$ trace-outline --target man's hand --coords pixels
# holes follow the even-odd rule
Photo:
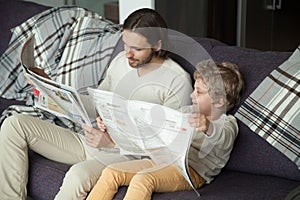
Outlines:
[[[83,125],[84,133],[86,141],[86,143],[90,146],[95,148],[106,147],[114,147],[115,145],[109,135],[106,131],[106,128],[101,130],[99,126],[99,129],[98,129],[85,125]],[[97,123],[98,125],[98,120]]]

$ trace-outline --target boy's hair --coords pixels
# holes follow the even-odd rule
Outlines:
[[[239,103],[240,99],[240,95],[244,87],[244,80],[242,74],[241,74],[237,65],[232,63],[228,62],[217,63],[212,60],[206,60],[197,64],[196,69],[194,73],[194,79],[202,79],[205,83],[207,85],[209,94],[214,101],[218,101],[222,97],[226,102],[225,107],[226,105],[226,112],[232,109],[235,105]]]
[[[160,41],[162,46],[160,51],[156,52],[156,56],[163,58],[167,58],[168,40],[167,25],[165,21],[159,13],[152,9],[147,8],[144,8],[137,10],[130,14],[125,20],[123,26],[123,30],[129,30],[133,32],[138,33],[142,35],[146,38],[150,45],[154,47]]]

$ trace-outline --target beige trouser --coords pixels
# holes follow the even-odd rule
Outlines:
[[[0,198],[7,200],[25,200],[27,195],[26,186],[28,178],[28,148],[40,154],[49,159],[68,164],[74,164],[67,173],[59,192],[55,199],[58,200],[69,200],[74,199],[76,200],[85,199],[87,195],[98,179],[106,165],[111,163],[123,161],[131,159],[131,158],[120,156],[119,154],[100,151],[98,157],[103,157],[103,162],[95,159],[86,159],[88,157],[83,144],[78,135],[69,130],[27,115],[15,115],[6,119],[1,127],[0,136],[0,175],[1,179],[0,186]]]
[[[86,200],[111,200],[117,192],[120,186],[129,186],[126,194],[123,200],[150,200],[153,192],[170,192],[186,190],[191,190],[192,188],[182,175],[175,165],[169,165],[165,167],[151,171],[148,170],[156,165],[149,159],[142,160],[134,160],[120,163],[116,163],[111,165],[104,169],[102,174],[95,186],[92,190]],[[196,188],[200,188],[206,181],[200,176],[190,167],[190,175],[194,184]]]

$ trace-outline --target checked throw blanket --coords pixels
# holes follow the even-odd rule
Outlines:
[[[34,54],[36,66],[43,69],[53,81],[72,86],[77,89],[80,94],[87,94],[87,87],[97,87],[103,79],[110,60],[111,55],[121,35],[121,29],[120,25],[114,24],[98,15],[85,9],[72,6],[63,7],[52,8],[34,16],[12,30],[12,37],[8,48],[0,58],[0,67],[1,71],[0,78],[0,96],[9,99],[26,100],[28,105],[32,105],[32,88],[27,82],[22,72],[22,68],[20,62],[20,53],[25,42],[33,35],[35,36],[35,47]],[[33,107],[27,108],[23,108],[19,106],[13,106],[3,113],[0,122],[7,116],[14,112],[23,113],[27,113],[36,116],[41,116]]]
[[[259,135],[294,162],[295,162],[300,170],[300,91],[300,45],[291,56],[290,58],[277,68],[267,77],[263,81],[254,92],[250,95],[239,109],[235,115],[239,119],[253,131]]]

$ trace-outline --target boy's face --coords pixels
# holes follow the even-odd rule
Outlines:
[[[153,58],[154,50],[152,49],[150,44],[148,43],[146,38],[141,35],[137,33],[132,32],[128,30],[123,30],[123,34],[122,38],[124,43],[124,49],[126,53],[126,57],[128,60],[129,65],[134,68],[136,68],[140,67],[145,64],[151,63],[151,62]]]
[[[193,104],[194,105],[196,106],[199,112],[207,116],[209,116],[211,115],[212,107],[212,99],[209,95],[207,86],[206,85],[202,79],[198,78],[199,79],[196,79],[194,86],[194,90],[191,96]]]

